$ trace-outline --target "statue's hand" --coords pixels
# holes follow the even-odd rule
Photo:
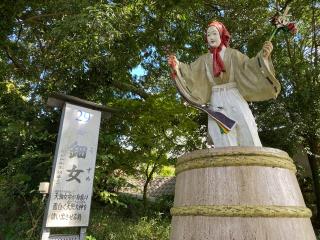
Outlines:
[[[270,55],[273,49],[273,46],[271,42],[270,41],[266,41],[263,46],[262,50],[263,54],[263,56],[265,59],[269,59],[268,58]]]
[[[167,59],[168,63],[172,69],[177,70],[179,66],[179,62],[176,57],[175,55],[169,55]]]

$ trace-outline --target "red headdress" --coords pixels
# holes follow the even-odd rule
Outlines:
[[[210,47],[209,49],[210,51],[213,55],[213,72],[215,77],[217,77],[219,76],[221,72],[225,72],[225,69],[223,61],[220,56],[220,54],[219,54],[221,50],[223,45],[226,47],[228,47],[229,46],[230,36],[229,32],[223,24],[223,23],[216,21],[212,21],[214,22],[209,23],[208,28],[212,26],[216,27],[219,32],[221,41],[221,44],[216,48]],[[206,39],[207,41],[207,36]]]

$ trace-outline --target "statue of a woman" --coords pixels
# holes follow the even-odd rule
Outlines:
[[[248,105],[247,101],[261,101],[276,98],[281,88],[279,81],[274,77],[274,69],[270,57],[273,47],[271,42],[265,42],[262,50],[254,57],[250,59],[245,55],[236,50],[229,47],[230,34],[224,25],[220,22],[214,21],[209,24],[206,33],[206,38],[209,48],[209,52],[201,56],[194,62],[190,64],[186,64],[178,61],[174,55],[169,55],[168,62],[174,71],[176,84],[180,93],[184,92],[186,96],[202,106],[207,106],[212,110],[221,114],[226,117],[235,121],[234,126],[226,132],[219,121],[209,116],[208,121],[208,134],[215,146],[215,147],[238,146],[262,146],[258,135],[257,126],[253,115]]]

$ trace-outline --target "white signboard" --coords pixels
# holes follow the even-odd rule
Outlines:
[[[67,227],[88,226],[90,210],[95,165],[100,123],[101,116],[101,112],[78,106],[67,103],[66,104],[62,118],[63,120],[60,130],[57,148],[55,155],[54,174],[50,190],[48,211],[46,223],[45,227]]]

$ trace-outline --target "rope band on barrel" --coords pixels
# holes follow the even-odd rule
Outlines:
[[[194,206],[185,206],[175,207],[171,208],[170,212],[172,216],[200,216],[223,217],[259,217],[282,218],[311,218],[312,214],[311,210],[305,207],[293,206],[258,206],[226,205],[212,206],[200,205],[196,205]]]
[[[292,170],[290,171],[296,172],[296,168],[292,160],[284,158],[277,158],[266,156],[258,156],[260,157],[252,156],[221,156],[217,157],[212,157],[189,160],[187,161],[178,163],[176,167],[176,175],[184,171],[201,168],[215,167],[238,166],[254,166],[275,167],[282,168]]]
[[[213,149],[197,150],[190,153],[188,153],[182,156],[177,159],[177,164],[179,164],[183,162],[201,158],[201,159],[213,157],[217,158],[227,156],[240,156],[245,157],[247,156],[258,157],[258,158],[262,156],[271,157],[279,159],[279,158],[284,159],[292,160],[287,153],[277,149],[273,149],[263,148],[263,151],[259,150],[260,151],[256,151],[260,148],[254,147],[244,147],[246,148],[238,147],[229,147],[226,149]]]

